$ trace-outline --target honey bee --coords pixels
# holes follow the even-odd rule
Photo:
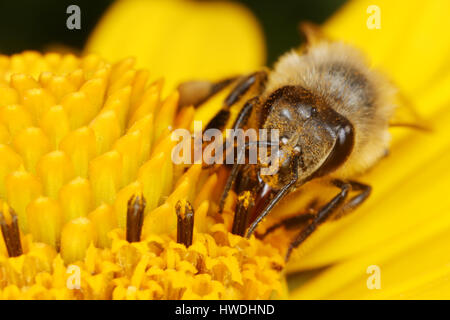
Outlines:
[[[352,179],[373,166],[385,155],[389,147],[390,135],[388,129],[395,110],[394,98],[397,90],[381,75],[370,68],[361,53],[352,46],[339,42],[334,42],[324,39],[315,28],[308,24],[302,26],[307,41],[301,51],[291,51],[281,56],[272,71],[262,70],[249,75],[212,84],[207,82],[193,82],[182,84],[179,88],[181,96],[180,105],[200,105],[212,95],[231,83],[234,87],[223,103],[223,108],[210,122],[206,128],[223,128],[229,119],[231,107],[244,97],[248,98],[234,121],[233,128],[278,129],[280,137],[277,157],[281,166],[275,175],[259,175],[260,164],[233,164],[223,191],[219,207],[220,212],[232,187],[239,196],[232,232],[250,237],[258,225],[284,197],[300,188],[310,181],[319,179],[330,183],[338,190],[335,196],[313,213],[304,214],[300,219],[304,222],[301,229],[290,244],[286,254],[287,261],[293,249],[301,245],[323,222],[341,217],[357,208],[369,197],[372,188],[368,185]]]

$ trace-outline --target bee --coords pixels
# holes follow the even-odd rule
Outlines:
[[[337,219],[353,211],[367,199],[371,192],[371,186],[353,179],[375,165],[386,153],[389,147],[390,135],[388,129],[395,110],[394,98],[397,92],[388,80],[369,67],[361,53],[355,48],[349,45],[324,39],[312,24],[304,24],[302,28],[307,40],[301,51],[291,51],[280,57],[271,71],[262,70],[249,75],[212,84],[207,82],[190,82],[180,85],[180,105],[200,105],[224,87],[232,83],[234,87],[226,98],[220,111],[209,123],[207,127],[223,129],[230,117],[230,108],[243,98],[247,99],[236,118],[232,128],[278,129],[280,137],[277,155],[280,164],[278,172],[273,175],[259,175],[260,164],[233,164],[224,188],[219,206],[220,212],[230,191],[233,187],[239,196],[232,232],[250,237],[261,222],[285,196],[301,188],[310,181],[321,179],[337,188],[336,195],[316,210],[301,216],[302,227],[291,242],[286,252],[286,261],[290,257],[292,250],[302,244],[320,225],[329,220]],[[288,225],[293,218],[285,220]]]

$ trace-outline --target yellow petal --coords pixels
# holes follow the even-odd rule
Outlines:
[[[115,144],[114,149],[120,153],[122,160],[122,185],[126,185],[132,181],[136,179],[137,174],[139,167],[141,159],[141,151],[143,148],[144,138],[142,135],[141,131],[133,131],[121,137]]]
[[[122,132],[124,131],[130,104],[131,88],[132,87],[128,86],[120,89],[115,92],[110,94],[107,99],[104,106],[103,111],[111,110],[115,112],[120,125],[121,131]]]
[[[0,144],[0,196],[4,199],[6,194],[6,190],[5,179],[7,175],[17,169],[22,165],[22,161],[19,155],[16,154],[11,148],[6,145]]]
[[[11,104],[0,109],[0,120],[7,125],[10,134],[14,136],[15,135],[24,129],[32,126],[33,122],[32,118],[29,112],[23,107],[19,105]]]
[[[63,107],[59,105],[51,107],[47,113],[43,117],[41,121],[41,126],[43,130],[50,140],[52,150],[53,149],[57,149],[61,141],[69,132],[70,128],[70,124],[67,116],[65,112]]]
[[[26,210],[29,203],[33,200],[42,195],[43,189],[39,180],[33,175],[24,171],[15,171],[8,176],[6,180],[6,197],[9,204],[15,211],[17,213],[21,230],[26,233],[28,232],[28,224]]]
[[[14,147],[24,160],[25,168],[29,171],[33,173],[35,172],[37,162],[43,155],[50,151],[50,142],[49,140],[42,130],[42,129],[34,127],[30,127],[25,129],[18,134],[15,138],[13,142]]]
[[[47,154],[41,158],[37,165],[37,174],[40,178],[43,183],[44,191],[45,195],[54,199],[58,198],[59,191],[63,185],[74,177],[74,170],[70,159],[64,152],[60,151],[54,151]]]
[[[150,157],[153,138],[153,114],[149,114],[144,116],[140,119],[134,123],[128,131],[130,133],[137,131],[140,132],[142,140],[141,145],[141,149],[139,152],[139,163],[141,164],[148,160],[149,156]]]
[[[94,119],[90,125],[90,128],[94,131],[96,139],[97,153],[99,155],[106,152],[110,150],[113,146],[114,141],[118,139],[120,135],[121,130],[119,120],[117,116],[115,111],[110,110],[104,112],[100,114]]]
[[[62,213],[58,202],[49,198],[40,197],[31,202],[27,208],[27,213],[28,225],[34,241],[43,242],[52,246],[55,247],[59,246],[59,242],[61,234]]]
[[[101,248],[106,248],[111,246],[111,239],[108,235],[110,231],[116,228],[117,224],[116,220],[114,216],[114,211],[112,207],[103,203],[88,215],[89,220],[93,223],[97,237],[97,245]]]
[[[121,183],[121,176],[122,164],[120,154],[116,151],[110,151],[92,160],[89,166],[89,180],[90,178],[93,194],[95,207],[96,207],[104,202],[111,205],[115,200],[116,194],[120,187]]]
[[[76,218],[81,217],[86,217],[90,211],[92,206],[92,193],[90,185],[89,180],[79,177],[77,177],[62,187],[59,193],[59,197],[63,213],[63,223],[65,223]]]
[[[130,110],[130,117],[128,125],[131,126],[139,119],[144,116],[148,114],[153,114],[156,109],[160,103],[160,96],[162,85],[162,81],[156,81],[155,83],[145,90],[141,99],[136,103],[135,107]]]
[[[40,122],[42,117],[52,106],[56,104],[56,100],[53,95],[46,90],[41,88],[34,89],[30,89],[25,92],[22,98],[21,102],[24,106],[31,114],[35,122]]]
[[[177,91],[176,91],[166,99],[162,104],[158,114],[155,119],[155,140],[158,140],[162,132],[166,129],[172,130],[175,115],[178,105],[179,95]]]
[[[94,131],[90,128],[86,127],[82,127],[69,133],[60,143],[60,148],[71,160],[74,167],[75,174],[82,177],[86,178],[88,175],[88,171],[89,161],[95,156],[96,152],[96,143]]]
[[[86,254],[87,249],[95,240],[95,235],[94,228],[91,221],[85,217],[81,217],[73,220],[67,223],[62,230],[61,237],[61,253],[62,257],[66,263],[71,263],[76,261],[83,260]]]
[[[65,96],[70,93],[75,92],[77,88],[75,86],[67,77],[63,76],[50,76],[48,80],[46,81],[45,82],[45,88],[49,90],[56,99],[56,102],[59,102]],[[46,75],[43,73],[40,78],[40,82],[42,83],[42,75]],[[45,73],[48,74],[50,73]]]
[[[2,108],[11,105],[17,104],[19,101],[19,95],[15,89],[7,87],[0,87],[0,107]]]
[[[61,103],[69,119],[71,129],[76,129],[89,123],[95,116],[97,111],[90,101],[87,95],[84,92],[80,91],[69,94],[65,96]]]

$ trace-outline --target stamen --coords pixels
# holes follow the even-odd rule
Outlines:
[[[141,196],[133,196],[129,199],[128,204],[127,215],[126,238],[128,242],[136,242],[140,241],[141,234],[146,203],[145,199],[141,193]]]
[[[21,243],[20,238],[17,215],[11,207],[9,211],[11,219],[11,223],[12,224],[8,225],[2,211],[0,211],[0,225],[3,236],[8,253],[9,257],[16,257],[22,255],[23,252]]]
[[[183,244],[188,248],[192,243],[193,234],[194,218],[194,211],[190,203],[186,200],[179,200],[175,206],[177,217],[177,242]]]
[[[244,236],[248,223],[249,213],[251,209],[254,205],[254,199],[250,191],[243,191],[239,196],[237,201],[237,205],[232,228],[232,233],[237,235]]]

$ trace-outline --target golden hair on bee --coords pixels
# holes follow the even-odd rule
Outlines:
[[[294,50],[281,56],[270,74],[265,92],[267,94],[287,85],[294,85],[301,86],[325,100],[328,106],[348,119],[354,127],[355,139],[353,150],[348,159],[333,175],[342,178],[347,178],[363,172],[374,164],[388,151],[390,136],[388,130],[389,122],[394,112],[394,99],[396,90],[382,75],[375,71],[370,69],[362,54],[353,47],[340,42],[333,42],[323,41],[307,48],[306,53],[302,54]]]

